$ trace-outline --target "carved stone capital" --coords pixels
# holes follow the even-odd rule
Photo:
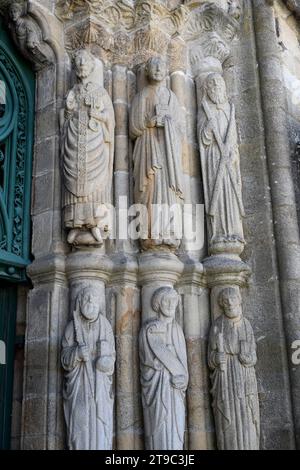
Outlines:
[[[130,67],[141,64],[157,53],[168,57],[172,70],[183,68],[185,51],[188,44],[193,52],[192,61],[199,60],[210,55],[219,59],[222,63],[229,59],[230,53],[230,43],[239,30],[243,9],[243,0],[239,0],[207,2],[200,1],[176,2],[168,2],[141,0],[134,2],[130,0],[97,0],[87,2],[83,0],[57,1],[55,12],[58,18],[64,22],[66,38],[66,49],[72,54],[76,49],[87,46],[92,47],[103,60],[111,64],[118,63],[125,63]]]
[[[50,255],[37,259],[31,264],[27,267],[27,273],[30,278],[35,286],[43,284],[48,284],[54,282],[60,285],[66,285],[65,263],[66,259],[64,255],[50,254]]]
[[[204,271],[208,287],[212,288],[218,286],[231,284],[243,287],[247,286],[251,275],[251,268],[237,256],[232,255],[230,256],[215,255],[204,259],[203,264]]]
[[[71,283],[80,280],[84,279],[85,281],[90,280],[100,281],[106,284],[109,280],[113,268],[113,264],[112,260],[101,252],[97,253],[93,250],[94,251],[80,251],[74,252],[69,255],[67,259],[66,266],[66,270],[67,276]]]
[[[141,285],[152,285],[155,283],[165,283],[171,285],[176,284],[179,279],[184,267],[183,263],[173,253],[167,252],[159,252],[157,251],[153,252],[149,251],[140,255],[139,260],[139,280]]]
[[[192,74],[196,76],[201,72],[202,63],[207,58],[212,58],[225,65],[230,63],[231,51],[231,43],[238,33],[240,26],[240,20],[242,15],[237,16],[233,14],[233,2],[231,2],[227,11],[212,3],[203,3],[190,6],[192,9],[189,16],[189,20],[186,25],[183,36],[188,45]]]

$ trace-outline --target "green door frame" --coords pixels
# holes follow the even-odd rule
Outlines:
[[[34,74],[28,65],[19,55],[8,35],[4,28],[4,20],[0,15],[0,78],[2,90],[5,89],[5,101],[2,105],[0,115],[0,339],[5,346],[6,352],[6,359],[4,364],[0,364],[0,449],[6,449],[10,448],[14,361],[14,355],[17,303],[18,283],[27,282],[26,275],[26,267],[30,262],[30,250],[31,230],[30,215],[32,164],[34,124],[35,79]]]

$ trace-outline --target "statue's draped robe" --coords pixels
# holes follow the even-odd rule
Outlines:
[[[66,100],[65,121],[63,132],[62,162],[64,181],[64,210],[65,226],[69,228],[96,227],[101,227],[101,221],[105,220],[105,204],[109,204],[111,200],[111,192],[113,165],[114,141],[114,113],[110,97],[104,88],[90,82],[86,84],[77,84],[69,93]],[[108,122],[101,121],[96,118],[104,112]],[[90,110],[94,112],[96,117],[89,117]]]
[[[230,131],[230,136],[228,142],[229,156],[229,162],[225,167],[223,175],[220,181],[220,188],[218,194],[217,201],[214,208],[211,207],[221,156],[221,152],[214,134],[210,129],[208,117],[206,113],[203,104],[199,113],[198,124],[201,163],[203,179],[206,210],[208,217],[208,226],[211,243],[227,240],[244,242],[242,219],[244,215],[244,210],[242,201],[241,186],[240,166],[234,106],[227,102],[223,105],[215,105],[210,102],[206,101],[206,106],[209,111],[213,121],[213,125],[218,133],[223,144],[224,144]]]
[[[213,405],[217,436],[218,450],[259,450],[259,407],[256,376],[254,367],[257,361],[255,341],[252,328],[247,319],[243,318],[238,323],[234,323],[223,315],[216,320],[211,332],[209,342],[209,349],[208,356],[209,366],[212,370],[212,385]],[[221,370],[216,361],[216,355],[218,351],[218,336],[222,334],[226,359],[225,370]],[[247,360],[243,365],[239,357],[242,347],[242,342],[247,350]]]
[[[107,373],[100,371],[96,366],[99,354],[97,343],[101,342],[101,350],[114,359],[115,355],[114,339],[110,323],[101,314],[96,322],[89,323],[80,318],[69,323],[66,329],[62,344],[62,364],[65,371],[65,380],[63,393],[65,418],[68,430],[68,446],[70,450],[110,450],[112,445],[113,415],[112,380],[113,368]],[[83,339],[84,343],[89,349],[91,359],[87,363],[78,359],[78,350],[77,335]]]
[[[164,86],[155,87],[148,85],[133,100],[130,116],[130,133],[135,142],[133,157],[134,169],[134,195],[135,203],[146,205],[148,214],[148,233],[143,237],[151,239],[151,231],[155,222],[151,219],[152,204],[165,204],[170,207],[175,204],[182,204],[184,196],[182,177],[182,157],[181,142],[182,128],[180,119],[181,111],[176,95]],[[157,115],[157,109],[162,105],[171,119],[166,119],[164,127],[158,127],[148,128],[146,124],[148,119]],[[178,244],[174,239],[174,230],[169,230],[167,217],[162,222],[161,230],[157,237],[162,243],[171,244]]]
[[[140,334],[140,355],[142,396],[144,419],[146,448],[152,450],[162,449],[167,450],[178,450],[183,449],[185,422],[185,392],[188,381],[188,375],[185,339],[181,327],[174,321],[167,327],[165,323],[158,320],[152,320],[143,327]],[[172,375],[169,368],[183,376],[186,384],[185,388],[180,390],[173,387],[171,383]]]

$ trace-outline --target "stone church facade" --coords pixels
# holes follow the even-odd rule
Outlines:
[[[0,12],[0,448],[19,449],[218,450],[300,449],[300,58],[300,3],[296,0],[67,0],[0,1]],[[173,216],[152,213],[153,207],[174,207]],[[194,227],[191,220],[199,222],[194,233],[197,243],[189,237]]]

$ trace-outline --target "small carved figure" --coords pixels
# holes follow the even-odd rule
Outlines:
[[[188,375],[186,345],[184,335],[181,327],[175,320],[175,314],[179,299],[176,291],[169,287],[162,287],[155,292],[152,301],[153,310],[158,313],[158,318],[148,321],[142,328],[140,334],[140,352],[142,399],[144,418],[146,449],[157,450],[179,450],[183,449],[185,423],[185,394],[188,383]]]
[[[47,45],[42,43],[42,34],[37,25],[35,25],[32,19],[24,14],[24,8],[19,2],[13,2],[9,7],[9,27],[11,31],[14,42],[22,51],[25,56],[33,63],[36,69],[38,69],[52,61],[50,49]]]
[[[68,446],[70,450],[109,450],[112,446],[113,412],[112,377],[114,371],[115,355],[114,337],[111,326],[107,319],[102,315],[99,297],[95,288],[86,287],[78,295],[72,321],[68,324],[63,338],[61,355],[62,365],[65,370],[65,375],[63,395],[64,401],[64,411],[68,435]]]
[[[103,86],[103,67],[101,62],[95,59],[93,55],[87,50],[79,50],[75,56],[75,66],[78,82],[68,93],[64,113],[62,117],[62,160],[64,188],[64,199],[63,203],[65,227],[69,229],[68,242],[73,245],[102,245],[104,236],[107,236],[110,228],[107,223],[107,206],[110,202],[113,173],[114,135],[115,124],[113,106],[110,98]]]
[[[220,293],[218,298],[219,304],[223,312],[221,316],[216,320],[211,329],[208,356],[209,366],[212,371],[212,384],[213,408],[216,427],[218,450],[259,450],[260,428],[260,418],[256,376],[254,367],[257,361],[255,340],[252,328],[248,320],[242,317],[241,298],[238,288],[225,288]]]

